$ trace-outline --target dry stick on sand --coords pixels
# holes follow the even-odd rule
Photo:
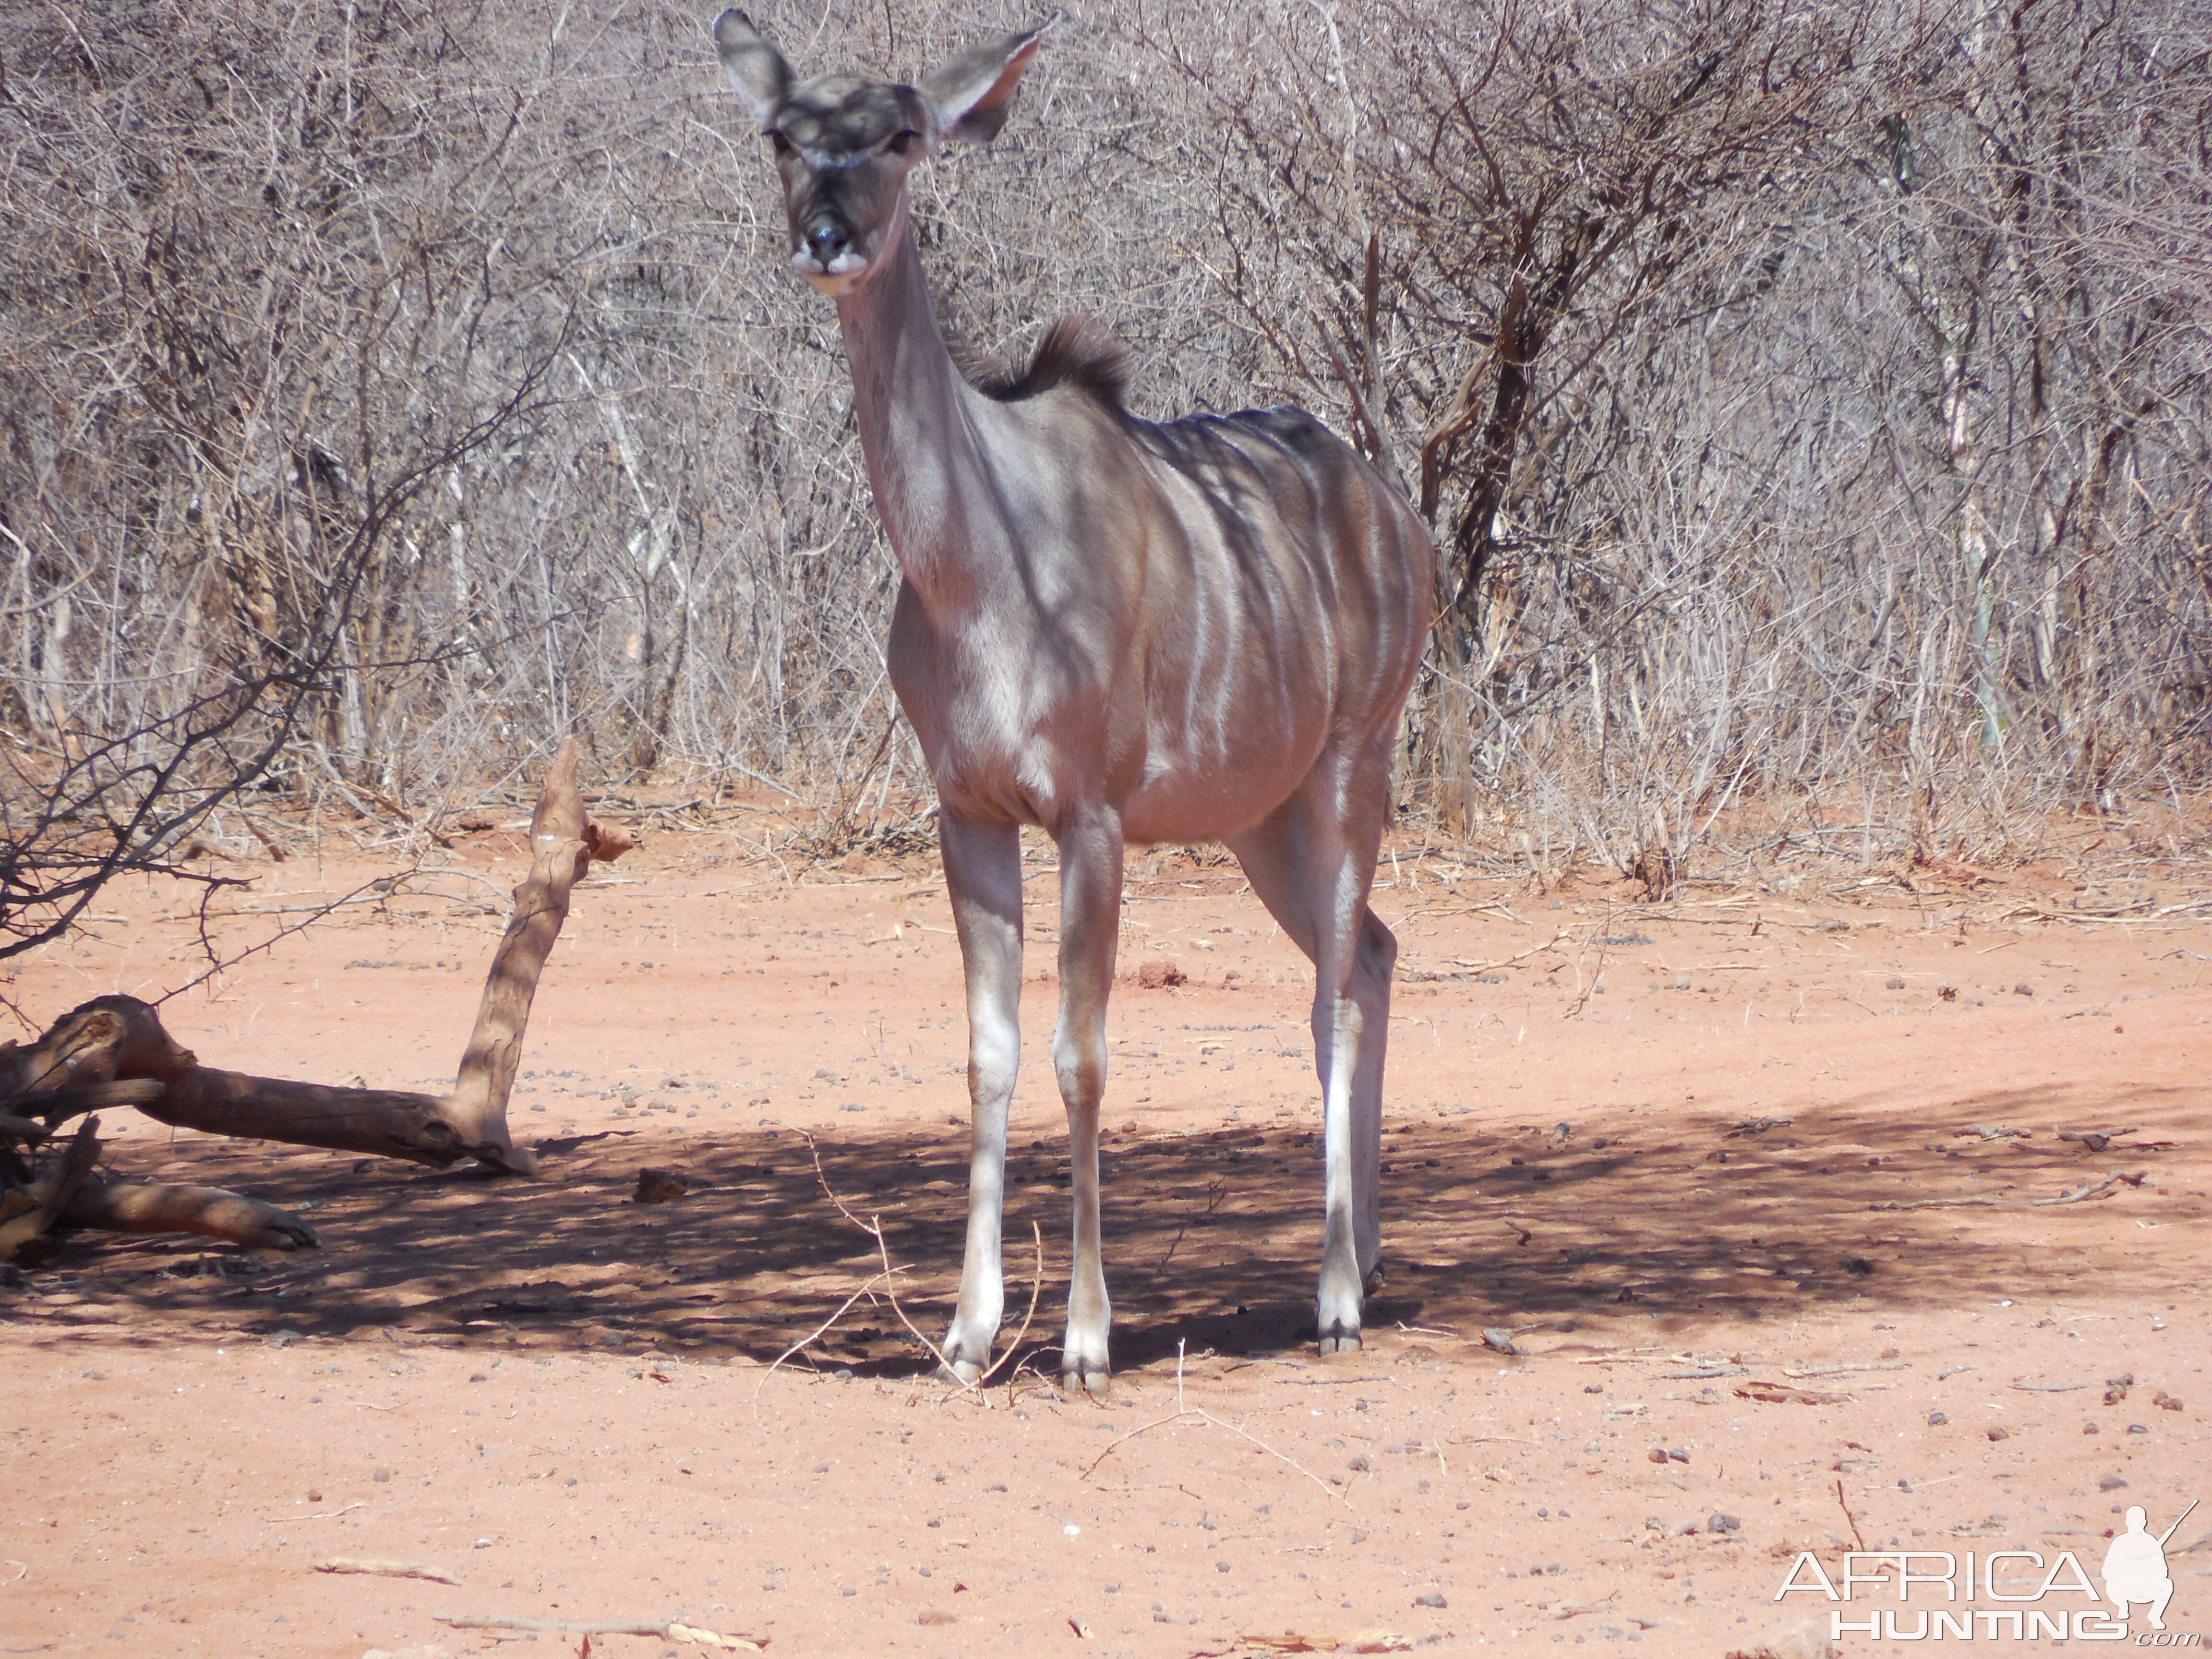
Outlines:
[[[1596,1601],[1583,1602],[1561,1601],[1545,1616],[1550,1620],[1563,1620],[1583,1614],[1597,1613],[1610,1610],[1610,1605],[1620,1593],[1616,1590]]]
[[[1866,1553],[1866,1547],[1857,1523],[1845,1500],[1843,1481],[1839,1479],[1835,1483],[1836,1496],[1851,1530],[1853,1537],[1861,1553]]]
[[[331,1557],[315,1563],[315,1571],[331,1574],[355,1574],[421,1579],[457,1586],[463,1581],[457,1576],[428,1563],[397,1559],[363,1558]]]
[[[756,1407],[761,1391],[769,1379],[786,1360],[802,1352],[833,1328],[851,1307],[870,1293],[877,1285],[888,1279],[893,1273],[908,1269],[888,1269],[871,1276],[827,1318],[811,1332],[784,1350],[763,1373],[755,1392]]]
[[[1018,1352],[1030,1328],[1039,1300],[1043,1267],[1042,1251],[1041,1224],[1033,1219],[1032,1224],[1035,1261],[1030,1296],[1023,1322],[1012,1343],[980,1376],[972,1386],[978,1390],[988,1385],[996,1372]],[[1017,1366],[1008,1382],[1011,1403],[1014,1384],[1018,1376],[1020,1367]]]
[[[1582,982],[1582,964],[1589,947],[1586,941],[1582,953],[1577,956],[1573,963],[1577,981],[1577,994],[1571,1004],[1563,1013],[1562,1018],[1571,1018],[1582,1012],[1595,993],[1601,978],[1607,959],[1608,947],[1600,942],[1596,964],[1587,986]],[[1608,936],[1601,933],[1595,933],[1592,939],[1601,940]],[[1604,926],[1613,925],[1609,916]]]
[[[591,1621],[546,1620],[489,1614],[433,1615],[436,1621],[456,1629],[499,1629],[562,1633],[648,1636],[730,1651],[764,1651],[765,1641],[730,1636],[672,1620],[620,1620]]]
[[[2054,1127],[2054,1133],[2059,1141],[2078,1143],[2093,1153],[2104,1152],[2113,1140],[2139,1133],[2136,1127],[2117,1127],[2102,1130],[2069,1130]]]
[[[1288,1456],[1248,1431],[1200,1408],[1186,1407],[1182,1396],[1182,1348],[1179,1342],[1176,1381],[1178,1410],[1122,1434],[1111,1442],[1081,1471],[1079,1479],[1087,1480],[1103,1461],[1124,1443],[1156,1428],[1192,1418],[1233,1433],[1281,1462],[1319,1487],[1326,1495],[1350,1508],[1349,1498]]]
[[[845,1300],[827,1320],[776,1358],[756,1387],[755,1401],[769,1378],[787,1359],[808,1347],[833,1328],[848,1310],[882,1283],[886,1298],[901,1322],[938,1364],[941,1376],[954,1377],[939,1349],[920,1330],[899,1304],[890,1283],[896,1274],[912,1270],[907,1267],[895,1267],[889,1262],[887,1245],[878,1217],[865,1222],[851,1210],[829,1182],[817,1141],[811,1133],[795,1126],[783,1125],[806,1142],[820,1188],[844,1219],[875,1241],[882,1268]],[[1033,1222],[1036,1263],[1028,1310],[1013,1345],[973,1383],[959,1382],[962,1390],[979,1394],[1001,1364],[1016,1352],[1025,1337],[1040,1297],[1042,1271],[1041,1229]]]
[[[1480,970],[1516,964],[1552,949],[1563,941],[1571,941],[1572,934],[1563,929],[1556,932],[1553,938],[1540,945],[1507,958],[1480,962],[1453,959],[1453,966],[1471,970]]]
[[[830,1184],[814,1136],[803,1129],[793,1129],[807,1144],[819,1185],[829,1200],[848,1221],[875,1241],[883,1270],[842,1305],[836,1315],[805,1340],[810,1343],[822,1335],[860,1295],[865,1295],[877,1281],[885,1284],[885,1295],[896,1316],[949,1376],[950,1370],[940,1351],[919,1330],[899,1304],[890,1282],[895,1273],[911,1270],[892,1267],[878,1218],[864,1223],[842,1200]],[[795,1348],[779,1357],[778,1366]]]
[[[2101,1181],[2087,1184],[2074,1191],[2054,1197],[2031,1200],[2034,1206],[2046,1206],[2069,1204],[2104,1195],[2121,1184],[2141,1188],[2148,1173],[2147,1170],[2130,1173],[2116,1171]]]

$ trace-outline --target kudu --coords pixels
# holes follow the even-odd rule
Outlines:
[[[1055,323],[1023,374],[973,385],[947,350],[911,232],[908,173],[945,141],[986,143],[998,133],[1044,30],[1012,33],[962,53],[911,87],[834,76],[801,82],[742,12],[730,9],[714,26],[720,57],[777,158],[796,271],[835,300],[855,388],[855,414],[874,495],[903,574],[889,635],[889,672],[939,794],[939,842],[966,976],[973,1128],[966,1253],[944,1358],[963,1382],[988,1368],[1003,1312],[1000,1228],[1008,1110],[1017,1074],[1023,901],[1019,827],[1041,825],[1057,842],[1060,878],[1060,1005],[1053,1059],[1069,1123],[1075,1224],[1063,1378],[1101,1395],[1108,1389],[1109,1306],[1100,1254],[1098,1132],[1126,843],[1225,842],[1271,914],[1318,969],[1311,1024],[1324,1097],[1325,1215],[1316,1328],[1324,1354],[1359,1346],[1364,1294],[1378,1264],[1380,1102],[1396,940],[1367,903],[1388,807],[1391,746],[1426,634],[1436,554],[1417,514],[1374,469],[1308,414],[1288,407],[1153,424],[1125,412],[1121,350],[1075,321]]]

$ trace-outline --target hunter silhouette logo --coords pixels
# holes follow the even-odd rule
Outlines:
[[[1800,1553],[1772,1599],[1808,1593],[1853,1607],[1854,1618],[1838,1607],[1830,1613],[1830,1640],[1857,1633],[1892,1641],[2039,1639],[2133,1642],[2137,1646],[2203,1646],[2201,1633],[2169,1632],[2164,1619],[2175,1589],[2166,1563],[2166,1547],[2198,1504],[2193,1499],[2162,1532],[2152,1533],[2145,1508],[2131,1505],[2124,1513],[2124,1529],[2112,1536],[2100,1565],[2101,1595],[2083,1562],[2068,1549],[2047,1560],[2041,1550],[2002,1548],[1982,1554],[1919,1550],[1848,1552],[1835,1577],[1810,1551]],[[2130,1611],[2143,1608],[2145,1629],[2130,1632]],[[1890,1600],[1894,1607],[1863,1606]]]
[[[2131,1604],[2142,1603],[2148,1605],[2148,1621],[2152,1631],[2165,1630],[2163,1616],[2174,1589],[2165,1560],[2164,1547],[2197,1504],[2195,1499],[2162,1534],[2153,1536],[2148,1530],[2146,1510],[2138,1504],[2125,1510],[2125,1530],[2115,1536],[2105,1556],[2101,1574],[2107,1599],[2118,1608],[2120,1620],[2128,1620]]]

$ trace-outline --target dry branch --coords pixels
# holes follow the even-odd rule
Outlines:
[[[115,1182],[81,1186],[63,1213],[71,1224],[126,1232],[191,1232],[248,1247],[286,1249],[319,1248],[319,1240],[311,1226],[275,1206],[222,1188],[200,1186]]]
[[[1198,1407],[1185,1407],[1128,1431],[1113,1440],[1079,1473],[1079,1480],[1087,1480],[1095,1469],[1121,1445],[1158,1427],[1186,1420],[1194,1420],[1228,1431],[1280,1461],[1313,1483],[1329,1497],[1349,1507],[1349,1500],[1343,1494],[1282,1452],[1240,1427]]]
[[[410,1092],[340,1087],[258,1077],[196,1066],[176,1079],[164,1101],[143,1109],[160,1121],[214,1133],[385,1155],[441,1168],[465,1156],[477,1155],[497,1164],[507,1156],[507,1147],[470,1140],[441,1097]]]
[[[535,1173],[535,1157],[514,1146],[506,1123],[507,1107],[538,982],[567,916],[572,887],[595,858],[610,862],[630,848],[629,838],[586,822],[576,783],[577,745],[573,737],[564,740],[547,774],[531,825],[533,864],[530,874],[514,891],[514,909],[491,964],[474,1030],[461,1061],[455,1084],[443,1103],[477,1157],[495,1166],[522,1173]]]
[[[161,1122],[216,1133],[380,1154],[441,1167],[478,1151],[439,1097],[407,1092],[341,1088],[227,1072],[204,1066],[167,1031],[155,1008],[135,998],[112,994],[87,1002],[62,1018],[27,1054],[50,1073],[64,1070],[109,1083],[120,1076],[142,1092],[150,1081],[155,1092],[139,1109]],[[487,1148],[496,1158],[506,1150],[495,1146]]]
[[[437,1621],[456,1629],[499,1629],[591,1635],[607,1634],[647,1636],[726,1650],[757,1652],[764,1650],[765,1642],[744,1637],[728,1636],[675,1620],[567,1620],[536,1619],[491,1614],[432,1615]]]
[[[509,1172],[534,1173],[535,1157],[514,1145],[505,1114],[535,988],[566,916],[572,884],[593,859],[611,860],[630,848],[628,837],[586,823],[575,780],[576,749],[569,738],[548,771],[532,826],[533,869],[516,890],[514,915],[495,954],[478,1017],[452,1091],[446,1095],[333,1086],[207,1068],[166,1030],[154,1006],[126,995],[98,998],[71,1012],[30,1047],[0,1048],[0,1084],[20,1109],[41,1111],[50,1125],[90,1103],[131,1101],[161,1122],[216,1133],[377,1154],[442,1168],[466,1157]]]
[[[27,1188],[14,1188],[0,1199],[0,1260],[7,1260],[28,1242],[46,1234],[68,1206],[99,1155],[98,1119],[89,1119],[79,1127],[59,1164]]]
[[[1854,1540],[1862,1553],[1865,1552],[1866,1547],[1857,1522],[1849,1507],[1844,1496],[1843,1482],[1839,1480],[1834,1484],[1838,1504],[1850,1528]]]
[[[1182,1395],[1182,1351],[1179,1343],[1176,1376],[1177,1410],[1117,1436],[1079,1474],[1079,1480],[1087,1480],[1100,1465],[1122,1444],[1156,1428],[1190,1419],[1228,1431],[1274,1457],[1310,1481],[1328,1496],[1349,1508],[1349,1500],[1345,1495],[1279,1450],[1246,1431],[1199,1407],[1187,1407]]]
[[[134,1030],[120,1021],[89,1018],[89,1012],[102,1007],[102,999],[82,1006],[27,1047],[12,1041],[0,1045],[0,1104],[11,1112],[41,1115],[48,1127],[97,1105],[143,1104],[150,1096],[143,1081],[116,1082],[119,1075],[136,1079],[163,1075],[160,1068],[179,1051],[158,1029]]]
[[[565,919],[574,884],[593,860],[615,860],[634,844],[625,835],[586,822],[576,783],[577,745],[566,739],[549,770],[532,822],[533,866],[514,894],[514,911],[493,959],[476,1024],[452,1091],[443,1097],[264,1078],[208,1067],[165,1030],[156,1007],[127,995],[100,996],[70,1012],[31,1045],[0,1044],[0,1260],[45,1234],[58,1222],[131,1232],[190,1231],[255,1248],[316,1248],[314,1230],[286,1211],[241,1194],[205,1187],[85,1181],[99,1148],[94,1119],[83,1125],[64,1157],[39,1178],[10,1143],[34,1146],[65,1119],[96,1105],[133,1103],[161,1122],[212,1133],[387,1156],[441,1168],[465,1157],[513,1173],[536,1173],[536,1157],[513,1144],[506,1112],[537,984]]]
[[[2148,1170],[2132,1172],[2115,1171],[2101,1181],[2086,1184],[2076,1189],[2054,1197],[2033,1200],[2031,1203],[2038,1207],[2064,1205],[2104,1196],[2123,1185],[2142,1187],[2148,1173]]]
[[[825,1195],[845,1219],[874,1240],[883,1270],[877,1277],[886,1285],[885,1295],[894,1312],[908,1331],[923,1346],[936,1362],[942,1375],[957,1381],[957,1376],[945,1360],[941,1350],[920,1331],[899,1304],[891,1282],[896,1273],[908,1269],[893,1267],[889,1260],[887,1243],[884,1237],[879,1217],[863,1223],[842,1200],[829,1182],[814,1137],[804,1130],[794,1130],[805,1140],[810,1151],[819,1185]],[[1030,1310],[1034,1311],[1037,1294],[1033,1287]],[[1038,1237],[1038,1263],[1041,1280],[1041,1232]],[[983,1378],[975,1385],[962,1383],[963,1388],[980,1388]],[[776,1361],[779,1365],[788,1352]],[[1026,1332],[1026,1318],[1023,1328]],[[849,1299],[845,1307],[852,1305]],[[815,1337],[806,1339],[810,1343]]]
[[[289,1249],[319,1246],[313,1230],[286,1211],[227,1190],[205,1187],[94,1181],[88,1177],[100,1148],[96,1117],[81,1124],[62,1160],[38,1179],[0,1192],[0,1260],[9,1259],[59,1223],[130,1232],[190,1231],[251,1247]],[[39,1126],[6,1119],[39,1134]]]
[[[1734,1389],[1735,1396],[1763,1403],[1796,1403],[1812,1406],[1849,1402],[1853,1397],[1850,1393],[1842,1391],[1822,1392],[1801,1389],[1787,1384],[1757,1379]]]
[[[2090,1153],[2099,1153],[2106,1150],[2113,1141],[2139,1133],[2136,1127],[2110,1128],[2100,1131],[2054,1129],[2057,1138],[2063,1142],[2077,1143]]]
[[[461,1578],[428,1563],[396,1559],[332,1557],[315,1563],[315,1571],[334,1574],[356,1574],[414,1578],[453,1585],[461,1584]]]
[[[10,1097],[6,1103],[12,1112],[36,1112],[43,1121],[42,1128],[47,1132],[81,1113],[103,1107],[149,1104],[161,1098],[166,1085],[152,1079],[127,1079],[112,1082],[68,1088],[34,1091]]]

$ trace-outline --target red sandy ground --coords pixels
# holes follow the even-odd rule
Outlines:
[[[1649,906],[1590,884],[1545,893],[1406,849],[1376,896],[1404,945],[1387,1096],[1386,1282],[1362,1354],[1322,1362],[1310,1347],[1320,1198],[1305,969],[1225,865],[1133,860],[1107,1115],[1107,1231],[1117,1375],[1110,1405],[1060,1398],[1053,1385],[1066,1263],[1063,1139],[1048,1062],[1054,875],[1033,846],[1031,980],[1009,1184],[1009,1292],[1018,1316],[1043,1227],[1042,1297],[1019,1370],[976,1396],[938,1382],[890,1306],[864,1298],[805,1352],[771,1365],[878,1270],[876,1246],[824,1199],[805,1138],[856,1214],[880,1217],[906,1310],[933,1338],[949,1313],[965,1206],[964,1033],[957,951],[932,860],[805,867],[762,855],[759,823],[727,833],[663,814],[641,852],[583,886],[539,995],[512,1121],[546,1157],[541,1184],[174,1133],[124,1111],[104,1115],[118,1169],[234,1187],[304,1211],[324,1249],[258,1256],[196,1239],[80,1237],[0,1296],[0,1651],[317,1656],[578,1651],[580,1636],[450,1626],[441,1613],[578,1621],[677,1618],[787,1654],[1237,1654],[1426,1644],[1448,1653],[1632,1644],[1641,1653],[1820,1652],[1831,1604],[1775,1592],[1801,1549],[1838,1572],[1847,1547],[2075,1552],[2093,1574],[2129,1501],[2160,1528],[2212,1486],[2208,1443],[2208,908],[2189,869],[2144,855],[2084,878],[1950,870],[1817,896],[1754,886]],[[436,1089],[449,1079],[520,864],[513,834],[494,830],[165,1006],[167,1025],[211,1064],[275,1075]],[[156,995],[195,971],[191,908],[173,890],[109,891],[92,937],[18,961],[6,994],[39,1023],[100,992]],[[400,866],[350,849],[235,872],[217,935],[235,945]],[[2212,1504],[2173,1537],[2172,1629],[2212,1632]],[[332,1556],[425,1562],[461,1583],[317,1572]],[[680,1170],[691,1189],[663,1206],[630,1201],[641,1166]],[[609,1636],[594,1653],[707,1653],[656,1638]],[[2099,1153],[2054,1129],[2135,1129]],[[1172,961],[1188,982],[1144,989],[1139,969]],[[2115,1170],[2147,1178],[2063,1204]]]

